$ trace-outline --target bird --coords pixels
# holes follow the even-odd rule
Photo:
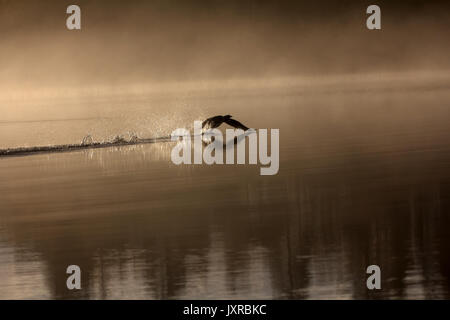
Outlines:
[[[233,127],[238,129],[242,129],[245,131],[250,129],[238,121],[233,119],[231,115],[227,115],[223,116],[222,115],[218,115],[207,119],[202,122],[202,128],[203,130],[216,128],[220,126],[223,122]]]

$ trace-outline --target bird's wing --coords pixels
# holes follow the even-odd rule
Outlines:
[[[250,129],[238,121],[230,118],[231,119],[228,119],[224,122],[231,126],[235,128],[246,130]]]

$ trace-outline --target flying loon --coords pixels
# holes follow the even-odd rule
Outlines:
[[[222,116],[223,115],[219,115],[209,118],[202,122],[202,128],[203,130],[216,128],[220,126],[223,122],[233,127],[238,129],[242,129],[245,131],[250,129],[238,121],[233,119],[231,119],[232,115],[228,115]]]

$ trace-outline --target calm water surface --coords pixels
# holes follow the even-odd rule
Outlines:
[[[17,106],[24,109],[19,118],[10,116],[0,123],[1,147],[79,142],[87,133],[100,140],[133,131],[143,137],[163,135],[180,126],[191,126],[193,120],[217,114],[231,114],[252,128],[280,128],[280,171],[276,176],[259,176],[259,165],[175,165],[169,160],[173,143],[164,143],[7,158],[0,158],[0,298],[119,299],[213,298],[236,299],[259,298],[299,299],[450,298],[450,128],[450,90],[442,87],[394,90],[334,90],[317,93],[289,90],[279,93],[233,94],[152,100],[144,97],[119,97],[70,101],[40,102],[42,112],[28,113],[29,105]],[[74,292],[66,289],[66,267],[72,264],[80,265],[82,272],[82,290]],[[375,292],[366,290],[366,266],[378,264],[382,271],[382,290]]]

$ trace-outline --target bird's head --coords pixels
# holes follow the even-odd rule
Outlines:
[[[232,116],[230,115],[225,115],[224,118],[226,120],[230,119]]]

